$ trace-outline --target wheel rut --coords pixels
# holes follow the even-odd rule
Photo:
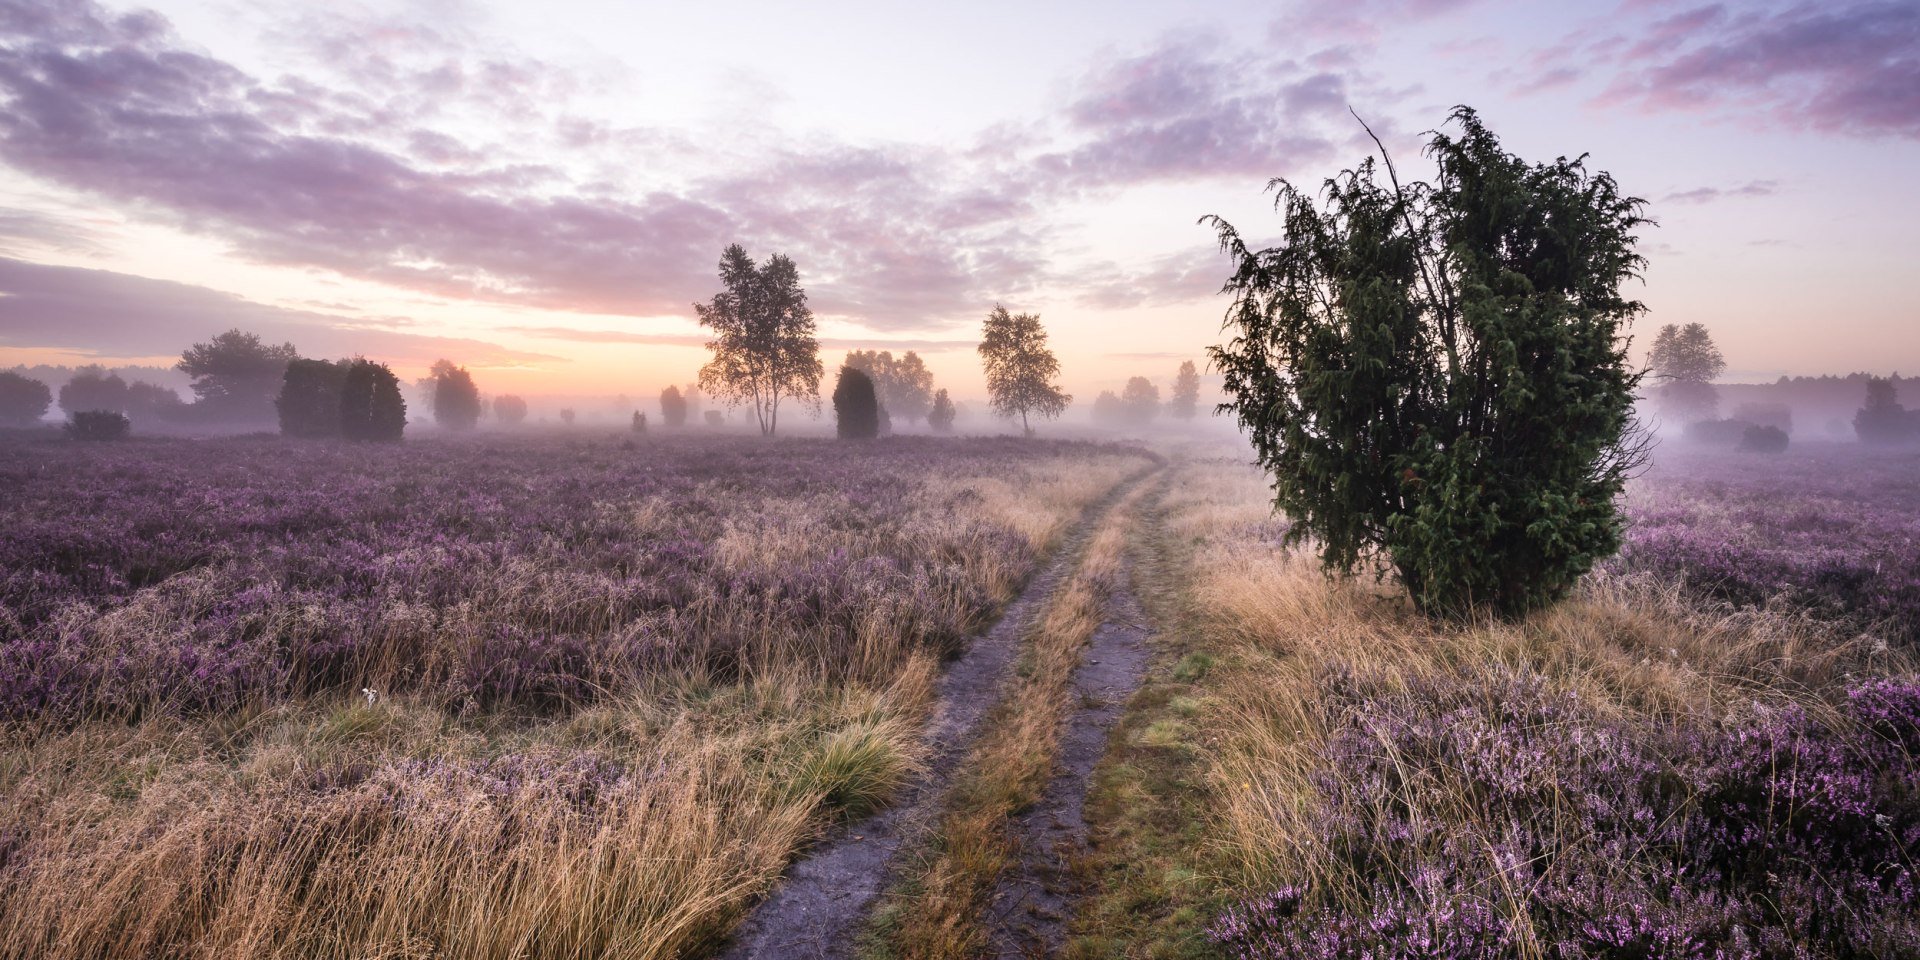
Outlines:
[[[989,629],[974,639],[963,654],[947,666],[937,686],[936,705],[925,729],[929,758],[922,774],[905,788],[890,807],[866,819],[836,827],[791,866],[775,888],[736,929],[728,945],[718,955],[721,960],[810,960],[852,957],[859,928],[877,897],[889,884],[896,855],[909,840],[924,833],[938,811],[943,790],[978,734],[981,719],[997,700],[1001,685],[1019,650],[1023,634],[1075,568],[1087,544],[1107,513],[1157,467],[1148,467],[1124,480],[1087,507],[1054,551],[1051,559]]]

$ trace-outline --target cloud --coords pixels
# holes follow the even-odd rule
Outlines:
[[[1226,257],[1216,246],[1208,245],[1197,249],[1163,256],[1131,271],[1109,263],[1093,269],[1086,285],[1076,299],[1082,305],[1098,309],[1114,310],[1199,302],[1218,294],[1230,273],[1230,265]]]
[[[1725,198],[1771,196],[1778,192],[1778,182],[1771,180],[1757,180],[1733,187],[1723,187],[1704,186],[1670,194],[1665,198],[1666,202],[1696,204],[1706,203]]]
[[[1268,177],[1332,159],[1336,136],[1328,126],[1351,124],[1345,110],[1355,97],[1348,74],[1292,61],[1273,61],[1253,55],[1222,56],[1218,38],[1169,38],[1139,55],[1105,58],[1085,77],[1063,115],[1070,132],[1082,140],[1072,148],[1040,155],[1035,161],[1036,174],[1048,182],[1076,188],[1102,189],[1147,182],[1215,177]]]
[[[1140,184],[1223,176],[1263,178],[1325,163],[1356,134],[1345,107],[1388,99],[1352,71],[1352,57],[1332,48],[1296,61],[1235,52],[1217,39],[1168,39],[1134,55],[1103,57],[1080,81],[1052,123],[995,127],[959,148],[779,136],[710,144],[679,134],[617,129],[565,114],[566,97],[587,81],[510,54],[480,49],[458,27],[309,15],[284,30],[321,76],[257,77],[187,46],[156,13],[114,14],[92,0],[0,0],[0,162],[153,220],[229,243],[234,255],[270,265],[312,268],[434,296],[596,314],[681,317],[714,292],[717,252],[738,240],[757,256],[784,251],[797,259],[817,311],[877,330],[937,329],[970,320],[989,303],[1074,279],[1052,269],[1057,210]],[[432,124],[486,111],[500,143],[465,141]],[[682,172],[641,187],[627,180],[657,166]],[[1453,2],[1411,0],[1416,13],[1451,9]]]
[[[176,353],[192,344],[235,326],[258,334],[270,342],[294,342],[306,356],[336,357],[360,354],[406,365],[425,365],[443,355],[473,366],[560,361],[562,357],[517,350],[475,339],[421,335],[341,326],[356,319],[266,305],[199,286],[95,269],[38,264],[0,257],[0,345],[18,347],[60,346],[104,356],[162,356]]]
[[[532,337],[594,343],[618,343],[643,345],[693,346],[705,347],[712,337],[702,333],[676,334],[601,330],[546,326],[518,326],[499,328],[503,331]],[[818,342],[822,348],[847,350],[864,349],[908,350],[931,353],[975,349],[978,341],[958,339],[922,339],[821,337]]]
[[[1847,0],[1734,10],[1720,3],[1694,6],[1655,21],[1611,47],[1608,56],[1619,75],[1599,98],[1599,103],[1653,111],[1706,110],[1761,119],[1791,128],[1865,136],[1920,137],[1920,6],[1908,0]]]
[[[32,211],[4,208],[0,208],[0,251],[17,252],[21,244],[49,248],[65,253],[97,254],[106,250],[97,231],[77,223]]]
[[[1479,0],[1302,0],[1289,5],[1289,12],[1276,20],[1271,31],[1275,41],[1301,37],[1371,43],[1379,38],[1383,26],[1400,26],[1432,19],[1473,6]]]

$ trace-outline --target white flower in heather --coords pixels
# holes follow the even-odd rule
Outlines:
[[[371,706],[377,702],[378,698],[377,692],[372,687],[365,687],[361,692],[365,698],[368,705]]]

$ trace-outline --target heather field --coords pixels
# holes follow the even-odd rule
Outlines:
[[[0,445],[0,732],[0,957],[1065,957],[1886,958],[1920,956],[1920,681],[1916,681],[1916,454],[1811,444],[1776,458],[1669,446],[1627,492],[1627,544],[1561,604],[1515,621],[1428,619],[1390,582],[1328,580],[1307,548],[1283,546],[1264,478],[1227,444],[1101,445],[1053,440],[895,438],[876,443],[693,436],[634,439],[581,432],[354,445],[245,438],[82,444],[15,436]]]
[[[0,723],[0,954],[9,957],[659,957],[688,955],[716,942],[804,843],[834,821],[879,805],[921,760],[921,732],[939,662],[1006,602],[1083,509],[1148,461],[1137,451],[1068,443],[898,440],[861,449],[826,441],[503,438],[380,446],[293,443],[265,438],[88,445],[15,438],[0,446]]]

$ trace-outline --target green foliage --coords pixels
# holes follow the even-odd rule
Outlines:
[[[737,243],[724,250],[718,273],[725,289],[706,304],[694,304],[700,324],[714,331],[715,337],[706,345],[714,357],[700,370],[700,386],[713,396],[734,403],[752,404],[763,436],[776,434],[779,407],[783,399],[793,398],[817,407],[821,372],[815,322],[792,260],[777,253],[760,268]]]
[[[467,430],[473,428],[479,420],[482,405],[478,388],[467,370],[442,358],[431,367],[432,402],[435,421],[441,426],[453,430]]]
[[[53,395],[46,384],[12,371],[0,371],[0,424],[23,426],[34,424],[42,418],[51,406]]]
[[[206,343],[196,344],[184,351],[176,367],[193,378],[192,388],[202,413],[213,418],[242,422],[264,422],[270,419],[274,400],[281,386],[286,364],[299,356],[291,343],[274,346],[265,345],[257,335],[234,329],[221,334]]]
[[[406,422],[406,409],[397,378],[386,365],[361,358],[357,358],[349,362],[343,378],[340,405],[341,435],[349,439],[383,441],[397,441],[401,439]]]
[[[943,388],[935,392],[931,408],[927,414],[928,424],[935,431],[941,433],[951,432],[957,412],[947,390]]]
[[[1056,419],[1073,399],[1058,387],[1059,362],[1047,345],[1047,335],[1036,314],[1011,315],[1003,306],[996,304],[985,323],[982,342],[977,346],[985,368],[991,406],[1001,417],[1020,417],[1024,433],[1031,436],[1030,415]]]
[[[688,417],[688,401],[677,387],[669,385],[661,393],[659,401],[664,425],[669,428],[679,428],[684,426]]]
[[[881,409],[874,382],[868,374],[857,367],[848,364],[842,366],[832,398],[838,436],[843,439],[871,439],[879,436]]]
[[[1866,404],[1854,415],[1853,424],[1857,436],[1861,442],[1879,444],[1893,444],[1915,439],[1917,431],[1914,420],[1897,400],[1897,391],[1892,381],[1884,378],[1870,378],[1867,384]]]
[[[1210,350],[1235,412],[1273,481],[1276,507],[1293,519],[1289,540],[1315,543],[1329,571],[1392,570],[1424,611],[1453,615],[1482,609],[1512,615],[1561,598],[1593,563],[1618,549],[1620,521],[1614,500],[1644,452],[1630,418],[1638,376],[1627,364],[1625,327],[1643,308],[1619,290],[1645,263],[1633,250],[1643,202],[1621,194],[1609,174],[1587,172],[1583,158],[1531,165],[1506,152],[1470,108],[1452,113],[1461,135],[1432,134],[1426,150],[1438,165],[1438,182],[1401,185],[1388,158],[1384,185],[1373,159],[1324,183],[1324,207],[1283,179],[1272,183],[1285,228],[1281,246],[1254,252],[1223,219],[1209,218],[1234,262],[1228,343]]]
[[[1195,364],[1191,361],[1183,361],[1178,369],[1169,400],[1167,413],[1174,418],[1184,420],[1192,419],[1196,415],[1198,402],[1199,378]]]
[[[118,411],[106,410],[75,410],[65,426],[66,433],[76,440],[107,441],[124,439],[130,434],[131,422],[128,417]]]
[[[350,363],[346,361],[329,361],[297,358],[287,363],[281,389],[275,401],[281,433],[286,436],[315,438],[340,436],[343,427],[341,400]]]

